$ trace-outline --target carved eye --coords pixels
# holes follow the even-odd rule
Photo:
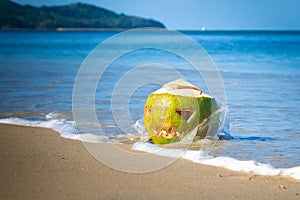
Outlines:
[[[146,107],[146,116],[148,116],[151,111],[151,108],[150,107]]]
[[[183,119],[188,122],[189,122],[195,113],[195,110],[181,109],[177,110],[176,109],[176,113],[178,113],[181,117]]]

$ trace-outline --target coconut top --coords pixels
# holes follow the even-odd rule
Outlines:
[[[175,95],[191,97],[204,97],[213,98],[207,94],[206,94],[203,92],[197,87],[188,82],[182,78],[179,78],[179,79],[172,81],[163,85],[163,87],[152,93],[155,94],[163,94],[165,93]]]

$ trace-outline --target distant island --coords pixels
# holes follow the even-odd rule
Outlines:
[[[160,22],[155,20],[132,16],[128,16],[124,14],[118,14],[112,11],[99,7],[83,3],[78,3],[62,6],[45,6],[37,7],[29,5],[23,5],[7,0],[0,0],[0,29],[56,29],[60,30],[67,29],[125,29],[145,27],[157,27],[164,28],[165,26]]]

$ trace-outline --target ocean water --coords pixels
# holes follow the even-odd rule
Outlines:
[[[268,174],[285,174],[300,178],[300,126],[300,32],[253,32],[207,31],[203,32],[187,31],[184,34],[199,43],[208,53],[218,68],[225,86],[226,100],[229,110],[229,132],[233,139],[219,140],[206,160],[202,158],[201,163],[229,167],[233,165],[238,166],[236,170],[253,171],[264,175],[266,171],[273,171]],[[60,132],[64,138],[80,139],[79,134],[86,134],[89,140],[98,141],[93,124],[82,129],[78,129],[75,125],[72,113],[72,94],[77,72],[87,56],[101,42],[119,33],[111,31],[99,32],[95,31],[73,32],[39,31],[0,31],[0,122],[52,128]],[[158,49],[140,49],[121,56],[111,64],[109,68],[104,73],[96,89],[95,102],[96,115],[101,128],[112,141],[121,142],[126,142],[132,138],[139,138],[143,129],[143,106],[148,95],[161,86],[157,84],[147,84],[133,90],[128,103],[130,118],[120,116],[117,124],[112,113],[111,102],[112,92],[116,83],[125,74],[136,67],[151,63],[171,66],[189,81],[201,88],[204,92],[209,93],[207,85],[191,66],[180,57]],[[134,145],[135,149],[150,151],[149,144],[139,142]],[[160,75],[165,78],[165,83],[172,80],[173,76],[168,76],[168,71],[158,70]],[[200,150],[191,150],[189,154],[198,154]],[[90,113],[82,111],[88,120]],[[119,50],[113,46],[109,50],[114,51]],[[289,169],[288,173],[278,169]],[[201,157],[197,157],[194,161],[199,162]],[[185,158],[191,158],[187,152]],[[162,42],[167,41],[163,36]]]

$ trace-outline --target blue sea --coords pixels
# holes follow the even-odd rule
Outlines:
[[[210,153],[211,157],[202,163],[230,168],[231,165],[240,166],[237,170],[248,171],[249,163],[242,165],[243,162],[250,162],[259,169],[256,173],[267,174],[286,174],[284,170],[292,171],[289,175],[300,179],[300,46],[300,32],[292,31],[182,31],[184,35],[191,38],[204,48],[218,69],[225,87],[226,101],[229,112],[228,120],[230,139],[220,140]],[[95,134],[93,124],[85,129],[78,129],[75,124],[72,112],[72,101],[73,89],[78,71],[92,51],[102,42],[120,33],[116,31],[0,31],[0,122],[4,123],[53,128],[60,132],[62,136],[72,139],[78,139],[78,134]],[[128,72],[138,66],[154,63],[158,66],[168,66],[178,71],[184,78],[200,88],[205,92],[211,94],[205,81],[193,68],[180,57],[158,49],[140,49],[128,53],[113,61],[108,69],[104,71],[95,92],[95,112],[99,125],[112,142],[127,142],[133,138],[137,139],[142,136],[140,131],[143,127],[143,106],[149,94],[162,86],[158,84],[146,84],[132,91],[128,104],[130,119],[120,116],[119,124],[114,120],[111,104],[112,92],[118,81]],[[162,81],[169,82],[173,76],[168,76],[168,70],[155,68]],[[138,142],[134,148],[147,151],[147,147]],[[109,51],[119,51],[118,46],[111,45]],[[88,121],[90,113],[83,113]],[[166,36],[161,37],[162,42],[167,41]],[[137,74],[137,77],[142,78],[143,74]],[[87,106],[94,103],[86,101]],[[143,36],[138,36],[144,43]]]

